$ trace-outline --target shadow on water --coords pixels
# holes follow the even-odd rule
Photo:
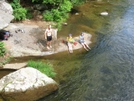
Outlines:
[[[49,96],[39,100],[40,101],[134,101],[134,73],[133,75],[134,69],[134,52],[133,54],[134,46],[134,37],[133,33],[134,31],[133,26],[134,28],[134,21],[133,23],[134,17],[134,3],[132,0],[133,5],[132,6],[124,5],[114,6],[113,11],[112,9],[111,14],[115,14],[110,16],[109,21],[110,19],[109,24],[106,25],[101,27],[103,29],[99,29],[100,33],[99,34],[98,41],[96,44],[89,53],[85,55],[80,65],[80,68],[73,72],[72,74],[68,75],[68,80],[67,78],[66,82],[61,85],[59,90],[53,94]]]

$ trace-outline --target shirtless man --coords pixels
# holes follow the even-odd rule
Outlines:
[[[47,41],[47,49],[48,49],[52,48],[51,44],[52,38],[52,32],[51,25],[49,25],[47,29],[45,31],[44,36]]]

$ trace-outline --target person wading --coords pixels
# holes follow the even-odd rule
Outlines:
[[[47,41],[47,49],[53,48],[52,47],[51,43],[52,41],[52,36],[53,32],[51,28],[51,25],[49,25],[47,29],[46,29],[44,34],[45,38]]]

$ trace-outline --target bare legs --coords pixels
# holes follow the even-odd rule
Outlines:
[[[51,41],[47,41],[47,49],[48,49],[52,48],[51,43]]]
[[[92,49],[85,43],[81,43],[85,50],[89,51],[89,49]]]
[[[69,53],[73,53],[73,48],[72,43],[68,42],[67,45],[68,43],[68,47]]]

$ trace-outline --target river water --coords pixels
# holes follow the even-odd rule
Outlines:
[[[92,50],[85,55],[80,65],[81,68],[77,70],[71,75],[70,75],[65,83],[61,84],[59,90],[53,94],[49,96],[39,100],[40,101],[134,101],[134,51],[133,53],[134,47],[134,1],[132,0],[119,0],[113,1],[113,2],[109,0],[110,4],[113,6],[108,17],[109,18],[105,17],[102,19],[106,19],[106,20],[103,25],[99,28],[98,28],[96,33],[98,36],[98,40],[96,44],[92,49]]]

